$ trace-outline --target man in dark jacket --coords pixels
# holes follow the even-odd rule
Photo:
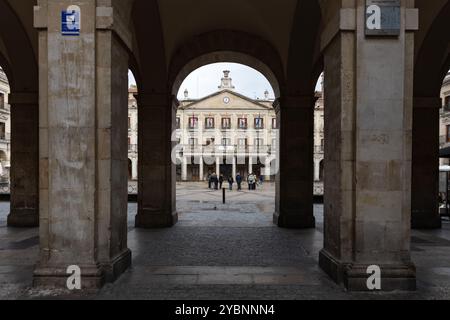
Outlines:
[[[233,189],[234,180],[232,176],[229,176],[228,179],[229,186],[229,190],[232,191]]]
[[[243,180],[241,175],[240,174],[239,172],[238,175],[236,177],[236,182],[238,186],[238,189],[239,191],[242,190],[242,182]]]

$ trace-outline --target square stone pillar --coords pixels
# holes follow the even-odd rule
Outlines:
[[[315,218],[313,212],[313,177],[314,173],[313,162],[314,136],[314,109],[315,97],[299,97],[283,97],[277,101],[276,108],[279,115],[280,131],[280,141],[278,163],[279,161],[279,171],[277,175],[276,202],[276,211],[274,215],[274,223],[283,228],[315,228]]]
[[[113,281],[131,265],[131,253],[127,246],[127,149],[128,53],[124,45],[130,40],[113,28],[123,25],[110,7],[96,7],[96,1],[78,1],[82,21],[80,36],[62,36],[61,31],[61,13],[71,5],[72,1],[40,1],[40,6],[35,7],[35,27],[39,29],[40,100],[39,104],[40,188],[40,258],[34,273],[34,286],[66,288],[68,266],[78,266],[81,270],[81,284],[83,289],[99,288],[103,283]]]
[[[139,164],[138,211],[135,222],[136,228],[162,228],[174,226],[178,221],[178,216],[176,210],[176,155],[172,153],[176,145],[175,137],[176,127],[176,111],[178,104],[170,94],[150,94],[140,93],[137,97],[138,105],[138,150]]]
[[[412,180],[412,227],[418,229],[430,229],[441,228],[442,223],[439,211],[439,207],[437,199],[439,191],[439,159],[440,109],[442,106],[442,100],[438,97],[414,97],[413,135]]]
[[[320,267],[337,282],[344,284],[348,290],[369,290],[367,283],[370,276],[368,267],[375,265],[381,269],[381,290],[414,290],[416,286],[416,274],[414,265],[411,260],[410,246],[411,195],[412,121],[414,34],[409,30],[416,27],[417,11],[401,6],[401,29],[399,37],[365,37],[365,1],[358,1],[357,7],[342,9],[337,12],[339,31],[332,28],[335,24],[331,22],[323,36],[325,75],[325,170],[324,247],[320,254]]]
[[[11,180],[11,207],[7,222],[9,227],[39,227],[39,198],[38,194],[39,184],[39,142],[38,125],[39,115],[38,92],[16,92],[9,95],[9,103],[11,107],[11,172],[10,176]]]

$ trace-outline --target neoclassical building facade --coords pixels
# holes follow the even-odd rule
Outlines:
[[[177,144],[176,154],[177,162],[177,181],[205,181],[212,173],[235,177],[239,173],[245,178],[252,172],[266,181],[275,181],[277,166],[277,148],[279,141],[279,126],[273,99],[269,99],[269,92],[265,90],[263,99],[253,99],[240,94],[233,84],[229,71],[224,71],[218,91],[200,99],[190,99],[188,90],[184,90],[184,97],[179,103],[176,115],[176,132],[174,137]],[[315,194],[323,194],[324,127],[324,107],[322,95],[319,91],[316,95],[314,134],[314,166]],[[129,88],[129,136],[128,140],[129,148],[129,180],[137,180],[138,174],[138,155],[137,150],[138,140],[138,117],[136,97],[137,89],[134,85]]]
[[[2,68],[0,66],[0,186],[9,185],[10,168],[11,146],[11,134],[10,107],[8,103],[8,96],[10,92],[10,88],[8,80]]]

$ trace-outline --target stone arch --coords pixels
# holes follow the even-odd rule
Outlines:
[[[284,89],[284,74],[281,60],[276,50],[267,42],[257,37],[242,32],[232,31],[215,31],[192,38],[190,41],[179,48],[172,59],[169,69],[169,77],[168,84],[172,94],[176,95],[182,82],[191,72],[204,65],[219,62],[229,62],[240,63],[251,67],[260,72],[268,79],[274,90],[276,97],[280,97]]]
[[[16,227],[36,227],[39,223],[39,136],[39,116],[38,93],[39,87],[37,58],[35,51],[36,43],[32,42],[37,39],[31,32],[36,32],[32,27],[31,18],[22,16],[23,12],[15,11],[21,9],[10,2],[5,0],[0,0],[0,41],[3,45],[0,54],[0,60],[8,77],[10,88],[9,102],[11,109],[11,211],[8,217],[8,225]]]
[[[17,92],[30,91],[37,92],[38,88],[38,69],[37,60],[29,37],[21,21],[8,2],[4,0],[0,0],[0,37],[3,41],[6,51],[0,55],[0,63],[4,63],[6,73],[10,82],[12,92]]]
[[[440,92],[444,78],[450,66],[450,34],[442,31],[450,29],[450,2],[447,2],[439,11],[426,31],[426,35],[420,35],[423,39],[416,51],[414,75],[413,128],[412,151],[412,224],[413,228],[441,228],[441,223],[436,196],[439,191],[439,136],[440,126],[439,122],[441,105]],[[428,1],[426,5],[432,5]]]
[[[434,20],[417,54],[415,65],[414,90],[414,96],[431,97],[439,95],[442,83],[450,67],[450,33],[442,31],[450,29],[450,19],[447,18],[450,16],[450,1],[442,9]]]

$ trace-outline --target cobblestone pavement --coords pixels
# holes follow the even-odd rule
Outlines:
[[[272,224],[272,216],[274,209],[274,185],[266,185],[255,192],[244,191],[227,193],[227,204],[223,206],[221,191],[207,191],[201,183],[178,186],[178,210],[181,221],[172,229],[152,230],[134,229],[133,224],[137,206],[133,203],[129,205],[129,247],[133,253],[133,266],[116,283],[107,285],[97,293],[69,294],[62,292],[44,292],[30,289],[33,267],[38,255],[38,235],[36,229],[6,229],[6,218],[9,203],[0,203],[0,299],[29,298],[45,299],[50,298],[138,299],[444,299],[450,299],[450,224],[446,221],[441,231],[413,231],[412,243],[413,259],[417,266],[419,288],[417,292],[371,293],[348,293],[331,281],[318,267],[318,254],[323,242],[323,206],[315,205],[315,213],[318,223],[316,230],[291,230],[279,229]]]

